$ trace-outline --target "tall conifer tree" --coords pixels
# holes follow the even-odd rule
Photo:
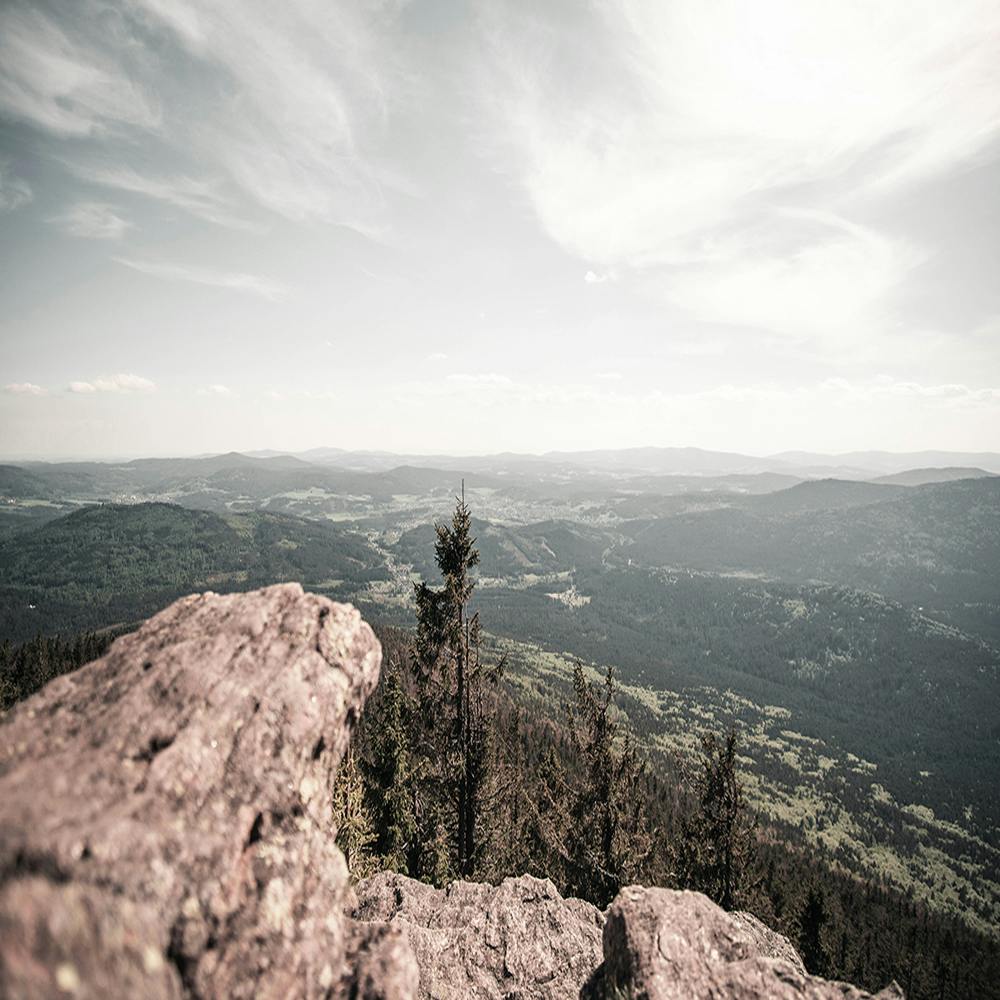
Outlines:
[[[610,667],[600,690],[587,683],[581,664],[576,664],[574,671],[575,704],[567,709],[572,750],[579,767],[579,779],[569,786],[567,844],[570,860],[568,881],[571,891],[606,907],[622,887],[636,880],[648,859],[653,840],[641,785],[644,775],[644,768],[628,735],[619,739],[618,725],[613,716],[616,687]]]
[[[702,735],[702,756],[695,782],[697,801],[695,810],[683,823],[677,861],[678,875],[683,886],[703,892],[728,911],[740,903],[746,904],[755,887],[755,825],[748,809],[736,766],[737,733],[732,728],[721,742],[714,734]]]
[[[475,872],[484,838],[482,824],[484,800],[494,771],[497,746],[494,687],[502,671],[502,663],[490,669],[481,659],[481,633],[478,613],[470,613],[469,604],[476,583],[471,573],[480,561],[472,531],[471,512],[464,499],[464,485],[450,524],[436,526],[435,557],[444,585],[436,590],[425,583],[416,584],[417,639],[413,660],[420,697],[425,740],[437,749],[438,772],[433,776],[444,799],[444,822],[452,824],[453,866],[455,873],[465,878]],[[436,823],[442,820],[440,807],[436,812]]]

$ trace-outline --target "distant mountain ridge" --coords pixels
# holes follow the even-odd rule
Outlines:
[[[930,468],[910,469],[897,473],[879,477],[870,482],[881,484],[897,484],[905,486],[918,486],[967,479],[989,478],[998,475],[980,468],[970,467],[945,467],[943,468]]]
[[[166,478],[172,475],[210,474],[239,468],[293,471],[314,468],[333,469],[360,474],[384,473],[403,467],[480,475],[543,477],[572,481],[580,476],[599,475],[615,478],[668,477],[710,478],[772,476],[801,479],[829,478],[896,482],[904,486],[1000,474],[1000,453],[971,453],[932,451],[897,453],[875,451],[833,454],[790,452],[761,456],[688,447],[650,447],[583,451],[555,451],[541,454],[509,453],[461,456],[434,454],[406,454],[378,451],[317,448],[297,453],[268,450],[192,457],[135,459],[127,462],[13,462],[0,467],[0,493],[4,492],[4,471],[19,468],[34,475],[102,476],[112,469],[149,478]]]
[[[874,451],[827,454],[815,452],[792,451],[763,456],[688,447],[642,447],[580,451],[554,451],[538,454],[508,452],[475,456],[453,456],[437,454],[410,455],[378,451],[354,451],[332,448],[320,448],[293,454],[309,462],[370,471],[383,470],[402,464],[450,469],[528,471],[550,466],[637,475],[748,475],[762,473],[797,474],[806,478],[829,477],[864,479],[899,473],[911,469],[952,468],[979,474],[1000,474],[1000,453],[931,451],[904,453]],[[282,453],[269,451],[248,453],[252,456],[272,457]]]

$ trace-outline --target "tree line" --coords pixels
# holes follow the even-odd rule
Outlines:
[[[99,632],[89,632],[67,639],[57,636],[40,636],[16,646],[5,640],[0,647],[0,713],[39,690],[52,679],[75,669],[103,655],[117,636],[122,634],[121,629]]]

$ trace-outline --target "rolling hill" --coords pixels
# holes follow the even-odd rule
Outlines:
[[[647,566],[682,566],[713,572],[749,572],[789,581],[834,583],[877,593],[920,608],[944,621],[1000,644],[1000,478],[967,479],[920,487],[896,487],[856,483],[862,490],[905,491],[884,501],[819,509],[788,500],[787,494],[808,494],[821,484],[806,484],[743,504],[630,523],[621,530],[632,540],[619,554]]]
[[[986,478],[997,474],[982,469],[971,467],[944,467],[942,468],[929,468],[911,469],[901,472],[876,478],[870,481],[875,483],[904,485],[905,486],[918,486],[964,479]]]
[[[159,503],[128,505],[103,505],[86,508],[0,542],[0,634],[15,641],[41,633],[70,634],[91,627],[136,621],[183,594],[206,589],[221,591],[248,589],[283,580],[299,580],[311,587],[334,595],[388,577],[383,561],[363,537],[331,524],[264,512],[222,515]]]

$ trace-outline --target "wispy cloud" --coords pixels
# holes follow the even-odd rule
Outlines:
[[[97,392],[152,392],[156,387],[156,383],[139,375],[133,375],[122,373],[117,375],[103,375],[88,382],[70,382],[69,387],[70,392],[86,394]]]
[[[4,386],[4,391],[11,394],[18,395],[40,396],[47,395],[47,390],[36,384],[27,382],[21,383],[10,383]]]
[[[69,34],[37,6],[13,1],[0,7],[0,115],[31,124],[60,135],[78,137],[113,128],[135,127],[146,130],[157,128],[162,120],[156,103],[130,77],[107,50],[118,44],[113,37],[104,39],[105,49],[82,31]]]
[[[784,249],[766,250],[744,232],[719,241],[716,254],[672,271],[666,284],[666,297],[702,321],[755,328],[792,337],[811,337],[842,349],[879,333],[890,323],[884,298],[924,257],[918,249],[827,213],[808,212],[775,212],[775,222],[783,226]]]
[[[152,199],[163,203],[213,223],[239,229],[257,229],[250,221],[240,217],[231,192],[226,192],[221,181],[179,176],[166,177],[140,173],[132,167],[120,165],[105,165],[70,161],[66,164],[75,176],[88,183]]]
[[[146,378],[134,374],[121,373],[112,375],[106,375],[87,381],[74,381],[69,384],[68,388],[71,393],[82,394],[105,393],[124,393],[147,392],[153,391],[156,387],[154,382]]]
[[[285,298],[288,292],[287,286],[262,276],[243,273],[223,272],[174,263],[141,260],[119,257],[113,257],[116,262],[135,271],[164,280],[187,282],[256,295],[269,301],[276,302]]]
[[[228,386],[218,383],[205,386],[201,391],[202,394],[223,397],[228,397],[233,395],[233,391]]]
[[[115,206],[99,202],[78,202],[59,214],[49,217],[48,221],[72,236],[91,239],[110,240],[121,239],[133,224],[117,214]]]
[[[631,0],[623,4],[587,5],[557,23],[555,13],[517,13],[517,6],[495,5],[484,19],[485,62],[479,98],[491,160],[505,165],[520,181],[545,231],[569,252],[594,266],[584,278],[594,284],[611,268],[639,274],[700,320],[746,325],[823,338],[830,330],[880,326],[889,295],[920,255],[855,222],[863,206],[914,181],[964,165],[1000,137],[1000,73],[995,55],[1000,39],[1000,8],[983,0],[933,6],[917,19],[904,0],[880,4],[876,14],[863,5],[784,0],[707,5],[694,0]],[[789,205],[813,214],[811,223],[786,211]]]
[[[485,373],[452,373],[446,377],[449,383],[473,387],[498,387],[507,388],[515,385],[514,381],[508,376],[493,372]]]
[[[391,104],[413,89],[394,86],[403,75],[396,55],[398,3],[357,0],[322,5],[309,0],[221,0],[207,5],[179,0],[130,0],[107,4],[98,19],[89,4],[67,5],[57,20],[23,0],[15,0],[0,11],[0,114],[64,137],[79,138],[115,134],[130,140],[153,129],[162,158],[180,169],[180,177],[154,176],[133,142],[121,145],[106,162],[116,166],[96,166],[87,146],[66,146],[66,158],[80,161],[74,172],[95,182],[166,202],[208,220],[236,225],[248,209],[264,209],[293,220],[324,220],[376,236],[384,227],[384,188],[397,185],[392,172],[379,164]]]
[[[13,211],[32,201],[33,193],[27,182],[13,174],[10,164],[4,160],[0,159],[0,214]]]
[[[219,81],[219,109],[224,115],[216,135],[200,137],[209,154],[253,201],[292,220],[320,218],[368,230],[381,212],[383,180],[371,158],[384,129],[388,92],[385,85],[395,69],[385,33],[393,19],[394,5],[288,3],[277,6],[262,2],[260,11],[234,0],[187,12],[183,22],[160,0],[139,0],[148,13],[172,29],[180,41],[215,68]],[[228,95],[239,94],[238,107]]]

